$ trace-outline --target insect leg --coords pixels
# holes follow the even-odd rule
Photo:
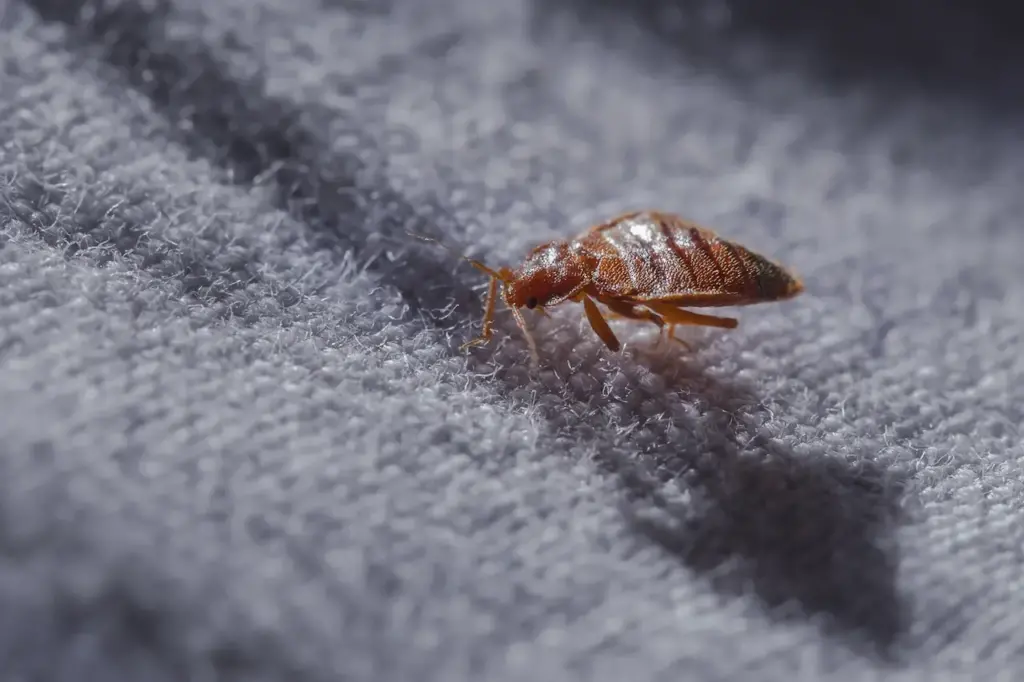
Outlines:
[[[666,335],[690,350],[690,346],[680,339],[674,337],[674,330],[675,324],[668,324],[666,329],[666,323],[664,319],[653,311],[644,307],[622,301],[602,301],[612,312],[612,316],[617,318],[652,322],[661,329],[656,345],[660,345]]]
[[[498,281],[496,277],[491,277],[486,300],[482,331],[479,336],[465,343],[460,348],[461,352],[471,347],[486,344],[492,338],[493,332],[492,328],[494,315]]]
[[[536,368],[539,364],[539,355],[534,338],[527,327],[520,309],[512,307],[511,311],[518,326],[526,339],[531,355],[531,364]]]
[[[614,300],[602,300],[601,302],[613,312],[617,317],[634,320],[646,320],[656,324],[659,328],[664,326],[665,321],[657,314],[651,310],[626,302]]]
[[[582,300],[586,316],[593,330],[601,339],[609,350],[616,352],[621,348],[620,343],[608,325],[600,310],[590,297],[584,296]]]
[[[738,327],[738,321],[733,318],[721,317],[701,314],[680,308],[674,304],[654,301],[644,302],[649,307],[663,316],[668,323],[678,325],[687,325],[708,326],[725,329],[732,329]]]

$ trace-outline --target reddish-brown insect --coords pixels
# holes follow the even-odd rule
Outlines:
[[[573,239],[548,242],[532,249],[517,271],[506,267],[495,270],[473,259],[465,259],[490,276],[482,333],[462,348],[488,343],[493,334],[492,328],[499,282],[503,284],[501,296],[512,312],[529,345],[534,363],[538,360],[537,348],[523,318],[520,308],[540,310],[567,301],[581,302],[591,327],[609,349],[617,352],[621,346],[595,301],[608,309],[610,317],[652,322],[674,339],[676,325],[699,325],[730,329],[739,325],[736,319],[695,313],[684,308],[738,306],[792,299],[805,289],[799,277],[783,267],[678,216],[655,211],[629,212],[592,228]]]

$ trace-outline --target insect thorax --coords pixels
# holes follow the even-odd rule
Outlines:
[[[509,304],[518,307],[542,306],[557,303],[579,290],[589,279],[589,272],[581,258],[570,246],[569,242],[553,242],[541,246],[531,251],[520,268],[515,272],[515,276],[506,286],[506,297]]]

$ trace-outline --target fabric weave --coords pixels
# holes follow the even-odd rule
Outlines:
[[[835,3],[814,11],[807,3],[716,2],[537,0],[6,0],[0,6],[0,668],[8,680],[695,680],[1016,680],[1024,650],[1024,363],[1023,150],[1012,42],[996,4]],[[531,369],[524,339],[502,312],[495,343],[464,356],[456,348],[479,330],[484,279],[445,249],[412,239],[411,231],[491,263],[515,265],[529,247],[638,207],[677,212],[798,271],[808,291],[794,302],[736,310],[738,330],[679,330],[694,351],[656,346],[657,330],[614,323],[625,350],[607,353],[571,305],[531,319],[544,364]]]

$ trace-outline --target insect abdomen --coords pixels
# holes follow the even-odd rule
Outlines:
[[[743,247],[720,238],[711,232],[672,215],[655,212],[639,212],[625,215],[593,230],[578,240],[579,247],[598,260],[594,285],[607,295],[626,298],[645,299],[690,295],[694,297],[693,305],[731,305],[782,298],[795,281],[785,270]]]

